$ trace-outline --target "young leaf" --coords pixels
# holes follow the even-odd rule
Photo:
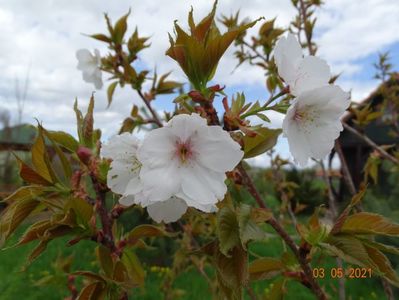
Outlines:
[[[114,266],[113,260],[111,256],[110,250],[102,245],[99,245],[96,249],[96,255],[99,262],[102,270],[103,270],[107,277],[112,278]]]
[[[340,231],[344,233],[355,234],[374,234],[395,236],[399,236],[399,224],[393,223],[384,217],[380,215],[372,213],[365,212],[361,212],[352,215],[347,218],[342,226]]]
[[[121,44],[123,40],[123,38],[126,32],[127,28],[127,19],[130,14],[130,8],[128,12],[128,13],[121,17],[116,23],[113,29],[113,39],[116,44]]]
[[[108,86],[107,92],[108,104],[108,108],[111,105],[113,97],[114,92],[116,87],[118,83],[118,81],[116,81],[112,83]]]
[[[144,284],[145,274],[141,264],[134,252],[126,248],[125,249],[121,260],[125,267],[129,276],[130,282],[135,286],[139,286]]]
[[[251,206],[245,204],[241,204],[238,215],[239,231],[240,239],[243,247],[246,248],[246,243],[250,240],[261,240],[266,238],[266,234],[264,232],[252,219],[251,210]]]
[[[36,172],[47,181],[52,183],[57,181],[55,174],[51,167],[44,139],[43,132],[43,128],[38,124],[38,134],[34,143],[31,150],[32,156],[32,163],[34,167]]]
[[[271,149],[276,143],[278,137],[282,131],[279,129],[270,129],[262,127],[256,130],[256,136],[252,137],[247,135],[243,138],[244,144],[244,158],[249,158],[257,156]]]
[[[284,271],[285,267],[281,260],[279,259],[274,258],[270,257],[266,257],[258,259],[257,259],[250,264],[249,267],[249,272],[250,280],[260,280],[269,279],[278,275],[283,271]]]
[[[162,228],[153,225],[147,224],[143,224],[137,226],[131,231],[127,234],[126,239],[127,243],[132,246],[136,244],[138,240],[142,239],[140,238],[151,237],[168,236],[172,236],[172,234],[167,232]]]
[[[239,224],[235,212],[228,207],[223,207],[219,212],[217,216],[217,229],[219,240],[219,244],[220,250],[224,255],[229,256],[228,251],[240,243]]]

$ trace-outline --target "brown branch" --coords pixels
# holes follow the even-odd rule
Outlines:
[[[138,94],[143,101],[146,106],[150,112],[153,118],[154,123],[156,123],[159,127],[163,127],[162,123],[159,118],[157,113],[156,112],[152,107],[150,101],[148,101],[142,93],[141,90],[136,90]]]
[[[106,208],[106,202],[105,204],[106,195],[108,188],[103,184],[98,181],[95,174],[91,173],[90,175],[93,185],[93,187],[96,193],[96,199],[95,208],[100,218],[102,226],[102,230],[101,234],[97,237],[99,242],[100,242],[111,250],[111,252],[115,252],[117,250],[115,244],[112,228],[113,224],[113,220],[111,216],[108,212]]]
[[[307,19],[307,8],[303,0],[299,0],[299,4],[300,4],[299,10],[304,28],[305,28]],[[307,46],[309,50],[309,54],[311,55],[315,55],[316,50],[313,46],[311,39],[311,34],[309,34],[304,30],[306,38],[307,44]]]
[[[341,162],[342,174],[345,182],[348,188],[351,195],[353,196],[357,193],[356,190],[351,174],[350,174],[348,166],[339,141],[337,139],[335,142],[335,149],[338,154],[339,157]]]
[[[343,127],[348,131],[364,141],[367,144],[375,150],[383,157],[392,162],[396,164],[399,164],[399,160],[391,155],[386,151],[375,143],[368,137],[354,128],[347,124],[343,122]]]
[[[305,276],[306,280],[303,284],[311,289],[317,297],[319,299],[323,300],[327,299],[326,295],[317,282],[313,277],[312,271],[306,257],[306,253],[301,253],[298,247],[293,240],[277,220],[273,217],[266,222],[271,225],[278,234],[285,242],[292,251],[296,257],[301,266]],[[241,174],[243,182],[246,186],[249,192],[253,197],[260,207],[267,208],[267,207],[249,175],[248,174],[241,164],[237,167]]]

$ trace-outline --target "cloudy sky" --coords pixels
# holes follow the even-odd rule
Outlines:
[[[151,37],[152,48],[143,51],[139,64],[163,72],[173,70],[173,77],[184,81],[184,77],[174,62],[164,54],[168,46],[167,32],[173,32],[173,21],[178,20],[181,26],[186,27],[187,13],[192,5],[197,20],[208,14],[214,0],[183,1],[179,0],[118,1],[96,0],[11,0],[0,0],[0,110],[10,110],[15,124],[17,118],[15,94],[15,80],[23,81],[29,70],[29,87],[22,121],[32,123],[36,117],[45,127],[54,130],[64,130],[74,134],[75,130],[74,115],[72,108],[75,97],[84,108],[94,88],[81,80],[81,74],[76,68],[75,51],[81,48],[99,49],[102,54],[107,52],[102,44],[83,35],[94,33],[105,32],[103,13],[107,12],[114,21],[131,8],[132,12],[129,22],[130,30],[137,26],[141,35]],[[390,51],[394,67],[399,70],[399,0],[328,0],[325,6],[317,12],[318,20],[315,38],[319,46],[319,55],[328,61],[335,73],[343,72],[338,83],[346,90],[351,90],[353,100],[358,101],[367,96],[379,83],[373,79],[374,70],[372,66],[381,51]],[[232,74],[236,62],[230,49],[220,64],[214,82],[228,86],[228,94],[243,91],[249,100],[261,100],[267,98],[262,71],[245,65]],[[231,14],[240,9],[242,15],[253,19],[263,16],[267,19],[277,17],[277,25],[287,26],[295,14],[289,0],[219,0],[218,13]],[[105,137],[116,133],[123,119],[130,110],[132,103],[141,103],[136,95],[126,88],[115,92],[113,105],[107,110],[105,89],[96,92],[96,126],[102,129]],[[158,110],[170,108],[172,99],[164,97],[154,104]],[[284,156],[288,156],[286,141],[280,140],[278,149]],[[282,115],[272,114],[273,126],[281,125]],[[249,33],[256,33],[259,27],[254,27]]]

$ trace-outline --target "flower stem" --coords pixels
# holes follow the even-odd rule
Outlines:
[[[303,284],[312,290],[319,300],[323,300],[327,299],[326,295],[317,282],[313,277],[311,268],[308,262],[306,257],[306,253],[301,253],[298,247],[279,222],[273,217],[266,222],[271,225],[278,234],[285,242],[292,251],[296,257],[301,266],[305,276],[306,280]],[[267,207],[254,184],[252,180],[242,165],[237,166],[242,176],[243,182],[247,188],[249,192],[253,197],[260,207],[267,208]]]

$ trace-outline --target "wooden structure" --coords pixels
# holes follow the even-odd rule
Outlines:
[[[399,121],[398,117],[399,113],[398,107],[399,103],[399,73],[393,73],[391,78],[382,84],[364,100],[358,104],[357,109],[361,109],[369,105],[373,112],[381,111],[382,105],[386,105],[385,100],[389,97],[390,102],[397,104],[389,106],[384,109],[385,113],[373,121],[363,128],[358,127],[355,122],[355,117],[353,113],[349,112],[344,116],[343,121],[369,137],[372,141],[378,145],[388,145],[399,144],[399,137],[391,133],[399,130],[393,124],[397,125]],[[338,140],[340,142],[348,167],[353,179],[355,186],[358,187],[362,180],[364,175],[363,170],[372,148],[357,136],[345,129],[341,134]],[[392,116],[396,116],[396,120],[392,120]],[[331,160],[334,153],[330,157]]]

